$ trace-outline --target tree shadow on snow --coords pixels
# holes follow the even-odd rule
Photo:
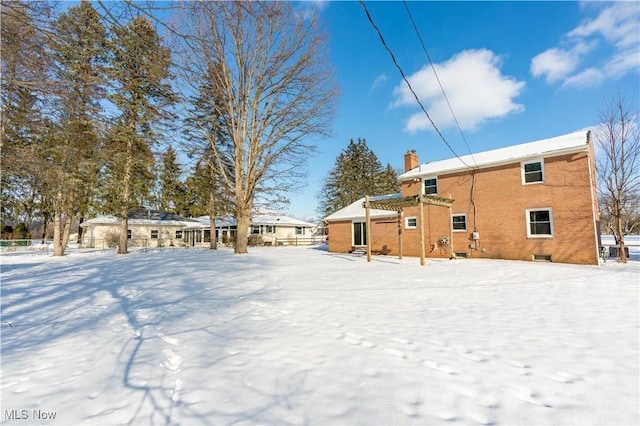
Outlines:
[[[58,347],[59,362],[69,362],[65,358],[71,358],[75,368],[90,371],[116,357],[117,371],[110,373],[101,383],[111,383],[119,374],[127,405],[118,411],[130,414],[129,424],[176,424],[186,417],[205,423],[211,423],[210,400],[197,405],[179,398],[182,357],[181,336],[189,342],[201,340],[203,345],[193,368],[211,371],[229,355],[225,349],[244,332],[243,322],[251,315],[248,302],[261,303],[278,296],[261,281],[268,261],[264,259],[203,250],[184,250],[166,249],[118,256],[109,253],[93,255],[80,259],[59,259],[12,266],[3,266],[3,278],[0,290],[2,321],[1,354],[6,365],[9,360]],[[248,411],[234,415],[230,422],[259,422],[260,416]],[[91,415],[93,422],[110,423],[109,413]],[[246,268],[246,282],[237,283],[238,268]],[[57,392],[55,383],[42,383],[44,387],[51,386],[51,392]],[[111,347],[99,347],[111,338]]]

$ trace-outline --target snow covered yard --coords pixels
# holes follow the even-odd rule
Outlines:
[[[640,424],[639,361],[640,262],[635,260],[624,266],[611,261],[602,267],[491,260],[427,260],[427,267],[420,267],[416,258],[375,257],[371,265],[362,257],[327,253],[317,248],[255,248],[248,255],[236,256],[230,250],[158,249],[117,257],[112,251],[76,252],[59,259],[40,254],[3,254],[1,292],[1,424],[367,424]]]

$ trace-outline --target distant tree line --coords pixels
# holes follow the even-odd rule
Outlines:
[[[238,219],[238,253],[246,253],[246,230],[251,211],[260,206],[286,201],[286,194],[301,183],[303,165],[314,148],[311,139],[328,136],[338,90],[334,73],[326,58],[326,35],[316,15],[296,13],[293,3],[184,1],[173,4],[87,1],[62,9],[57,1],[20,1],[1,2],[2,83],[0,136],[2,224],[27,231],[34,222],[43,222],[43,229],[53,228],[54,255],[64,254],[72,225],[100,213],[120,217],[118,253],[127,253],[127,212],[139,208],[164,210],[188,216],[232,214]]]

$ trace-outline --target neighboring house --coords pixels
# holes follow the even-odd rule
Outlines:
[[[128,217],[128,228],[127,233],[128,245],[132,247],[157,247],[177,245],[181,245],[183,234],[183,229],[196,221],[178,215],[152,210],[137,210],[130,213]],[[114,216],[101,216],[91,219],[81,224],[83,230],[82,244],[86,247],[112,247],[117,246],[120,232],[120,219]]]
[[[424,240],[424,255],[428,257],[455,257],[492,258],[520,260],[538,260],[582,264],[599,264],[599,220],[593,147],[589,132],[578,132],[563,136],[420,165],[415,151],[405,153],[405,173],[399,176],[403,193],[383,198],[375,197],[371,206],[385,209],[370,208],[371,250],[375,253],[391,254],[420,255],[420,227]],[[329,252],[349,252],[367,245],[365,210],[362,199],[325,218],[329,228]],[[441,205],[423,204],[422,222],[418,205],[410,202],[418,196],[423,200],[442,201]]]
[[[198,246],[210,243],[210,216],[202,216],[194,219],[193,223],[184,228],[183,243],[189,246]],[[234,242],[236,238],[237,228],[237,223],[235,218],[231,216],[223,216],[215,218],[216,237],[218,242],[225,243]]]
[[[252,244],[281,244],[314,243],[316,225],[293,218],[280,215],[254,215],[251,219],[251,224],[248,230]],[[199,223],[188,226],[185,230],[185,241],[190,245],[198,245],[209,241],[210,230],[209,217],[205,216],[196,219]],[[221,217],[216,219],[216,236],[220,242],[235,241],[237,229],[236,219],[232,217]],[[320,242],[322,238],[318,237],[316,241]]]
[[[312,237],[316,228],[315,224],[310,223],[290,217],[278,215],[256,215],[251,218],[251,224],[250,235],[260,235],[264,237],[266,241],[278,239],[290,239]]]
[[[201,246],[210,244],[211,232],[209,215],[196,218],[187,218],[163,212],[153,211],[136,211],[129,214],[128,227],[129,246],[159,247],[164,246]],[[259,236],[260,243],[295,244],[299,241],[313,239],[316,225],[286,216],[268,215],[252,216],[249,234]],[[101,216],[89,220],[81,225],[85,230],[83,234],[83,245],[87,247],[113,247],[118,243],[120,220],[113,216]],[[229,216],[215,218],[216,237],[219,242],[223,243],[234,242],[237,234],[236,218]]]

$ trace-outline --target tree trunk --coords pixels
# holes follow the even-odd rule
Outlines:
[[[128,229],[128,212],[130,196],[130,185],[131,185],[133,146],[132,142],[129,140],[127,144],[126,161],[123,180],[122,204],[120,214],[121,218],[118,250],[117,254],[128,254],[128,249],[127,245],[128,243],[127,233]]]
[[[82,242],[83,233],[83,229],[81,225],[84,223],[85,219],[84,217],[80,217],[79,220],[78,233],[76,242],[79,244],[83,243]]]
[[[61,190],[57,190],[56,199],[54,205],[54,227],[53,244],[54,242],[53,256],[63,256],[67,244],[62,244],[63,240],[62,236],[63,232],[62,230],[63,198],[63,194]]]
[[[210,212],[210,249],[213,250],[217,250],[217,241],[215,223],[215,217],[213,213],[214,212]]]
[[[127,239],[128,223],[128,219],[125,212],[121,212],[121,216],[119,235],[119,242],[117,254],[128,254],[128,243]]]
[[[64,226],[63,227],[61,237],[61,245],[63,253],[67,246],[70,234],[70,232],[72,221],[72,216],[68,214],[65,214]]]
[[[244,254],[248,253],[247,247],[248,245],[248,232],[250,224],[250,216],[251,210],[247,208],[237,207],[236,209],[237,231],[237,235],[235,247],[235,254]]]
[[[54,214],[54,218],[53,225],[54,223],[53,240],[54,247],[53,252],[53,256],[64,256],[64,249],[61,244],[61,223],[62,219],[61,216],[61,212],[56,209],[56,211]]]
[[[620,214],[616,218],[617,233],[618,237],[619,254],[619,258],[618,262],[627,263],[627,257],[625,251],[624,240],[624,236],[622,228],[622,219]]]
[[[214,192],[215,184],[215,173],[214,168],[210,164],[210,174],[209,197],[209,205],[210,227],[210,250],[217,250],[217,243],[215,223],[215,190]]]

